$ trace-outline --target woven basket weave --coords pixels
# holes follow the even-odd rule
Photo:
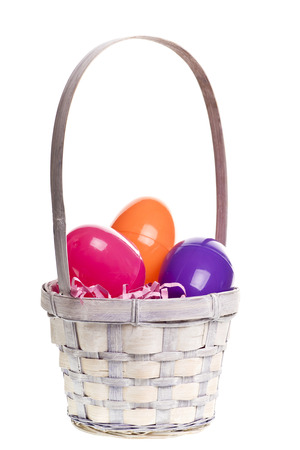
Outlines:
[[[68,413],[73,423],[83,430],[99,433],[106,433],[124,437],[150,437],[173,436],[202,429],[213,419],[223,356],[227,341],[231,319],[237,312],[239,300],[239,291],[236,287],[230,291],[202,296],[177,299],[122,300],[118,299],[74,299],[70,294],[66,240],[66,229],[62,187],[62,165],[65,129],[69,110],[75,90],[85,70],[95,57],[108,47],[124,39],[104,43],[90,52],[77,66],[68,80],[59,104],[53,131],[51,162],[51,186],[56,260],[60,293],[52,292],[49,282],[42,285],[41,304],[50,317],[52,342],[59,347],[59,362],[63,373],[68,406]],[[216,166],[217,206],[216,239],[226,245],[227,195],[226,164],[222,130],[217,106],[212,89],[202,68],[191,55],[174,43],[157,38],[141,36],[137,38],[152,40],[168,47],[177,53],[191,68],[203,93],[210,121]]]

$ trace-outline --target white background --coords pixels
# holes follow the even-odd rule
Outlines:
[[[298,1],[191,1],[135,1],[34,1],[1,2],[0,19],[1,67],[0,101],[1,209],[1,438],[8,448],[26,445],[45,448],[91,449],[116,443],[127,449],[169,444],[213,449],[268,448],[276,444],[292,449],[299,448],[299,291],[299,132],[300,76],[299,53],[300,31]],[[199,61],[211,81],[219,106],[224,132],[228,168],[229,198],[228,251],[236,272],[236,283],[241,289],[240,311],[232,323],[231,336],[225,355],[214,422],[201,433],[166,441],[110,440],[80,432],[72,426],[67,416],[62,377],[58,364],[58,350],[51,344],[48,317],[39,305],[41,284],[56,277],[52,231],[49,174],[51,135],[57,105],[68,76],[83,56],[97,45],[110,39],[140,34],[157,36],[174,41],[185,48]],[[201,93],[188,67],[170,50],[146,41],[127,41],[106,51],[88,69],[76,93],[69,118],[66,140],[64,167],[64,186],[68,230],[85,222],[109,226],[118,213],[130,200],[145,195],[152,195],[165,202],[173,214],[178,240],[194,236],[213,236],[215,223],[215,195],[213,157],[208,122]]]

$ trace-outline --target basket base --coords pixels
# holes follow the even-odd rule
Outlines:
[[[186,428],[181,427],[177,429],[155,430],[155,429],[144,431],[140,431],[137,429],[130,429],[128,428],[123,430],[121,429],[105,428],[95,424],[95,425],[80,422],[71,418],[72,424],[78,429],[85,432],[92,434],[109,436],[113,437],[141,439],[160,439],[180,436],[186,434],[190,434],[197,433],[201,431],[211,423],[211,418],[208,422],[198,424],[194,423],[189,426],[187,424]]]

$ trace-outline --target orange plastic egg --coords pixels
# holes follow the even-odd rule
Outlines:
[[[130,241],[135,244],[139,250],[145,265],[146,271],[146,283],[151,283],[158,280],[160,268],[165,257],[169,251],[174,246],[175,238],[175,231],[173,219],[167,207],[158,200],[151,198],[140,198],[129,204],[118,216],[112,225],[113,228],[120,233]]]

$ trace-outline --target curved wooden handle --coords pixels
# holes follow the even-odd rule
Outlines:
[[[91,51],[85,56],[73,71],[63,91],[58,107],[53,130],[51,154],[51,189],[55,251],[59,285],[61,294],[69,294],[70,289],[66,237],[66,229],[65,212],[63,199],[62,176],[63,149],[67,119],[73,96],[83,74],[89,65],[102,51],[119,42],[131,39],[144,39],[162,44],[177,53],[188,65],[193,72],[201,89],[205,102],[209,118],[214,151],[216,178],[217,209],[215,238],[225,245],[227,229],[227,179],[226,160],[223,136],[219,113],[214,94],[206,74],[196,60],[186,51],[175,43],[155,37],[145,36],[134,36],[114,40],[104,43]]]

